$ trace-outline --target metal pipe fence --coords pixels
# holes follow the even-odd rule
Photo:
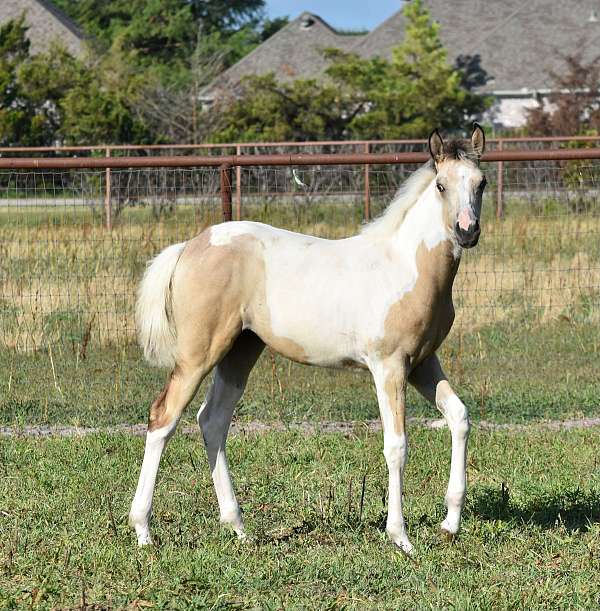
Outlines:
[[[364,142],[364,153],[257,154],[245,156],[241,154],[242,145],[236,145],[236,154],[229,155],[217,154],[206,156],[116,157],[111,157],[110,149],[106,149],[105,159],[94,157],[72,159],[67,157],[34,158],[0,158],[0,168],[14,169],[106,168],[105,187],[106,228],[112,229],[112,203],[111,172],[113,168],[142,167],[210,167],[219,166],[223,168],[236,167],[236,219],[241,219],[241,191],[240,170],[242,166],[277,165],[301,165],[363,164],[365,168],[363,187],[365,221],[370,219],[369,164],[416,163],[427,161],[428,153],[421,152],[371,153],[372,142]],[[597,158],[598,149],[592,148],[579,149],[575,148],[539,150],[533,153],[528,150],[506,150],[504,142],[539,142],[536,140],[515,138],[496,141],[497,148],[484,156],[485,161],[498,161],[496,172],[498,176],[496,183],[496,214],[499,219],[503,213],[503,161],[528,161],[590,159]],[[582,137],[583,141],[592,143],[594,139],[590,137]],[[230,214],[224,214],[224,220],[231,220]],[[547,142],[563,141],[555,138]],[[401,141],[407,143],[422,141]],[[24,148],[23,151],[37,150]]]
[[[123,346],[134,342],[133,313],[136,287],[147,260],[168,244],[188,239],[215,222],[232,218],[254,220],[325,237],[340,238],[356,233],[364,221],[381,213],[405,178],[428,156],[421,153],[369,153],[366,144],[359,154],[218,155],[201,157],[126,157],[0,159],[0,345],[20,351],[33,351],[60,341],[78,352],[93,344]],[[455,289],[458,328],[473,330],[492,325],[542,323],[561,319],[595,321],[600,311],[600,206],[597,199],[600,176],[600,149],[556,149],[539,151],[491,150],[482,163],[489,182],[484,201],[483,235],[479,247],[465,254]],[[500,184],[503,198],[497,198]]]

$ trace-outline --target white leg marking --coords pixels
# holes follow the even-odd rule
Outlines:
[[[236,386],[224,380],[217,368],[213,383],[206,399],[198,413],[197,420],[202,431],[219,507],[221,523],[232,527],[240,539],[246,538],[240,510],[233,487],[230,475],[225,448],[228,431],[235,406],[243,391],[243,387]]]
[[[465,406],[455,393],[437,402],[440,410],[444,415],[451,433],[452,445],[450,475],[446,496],[447,516],[441,525],[441,529],[452,535],[458,533],[460,526],[461,514],[466,494],[466,478],[467,444],[470,427],[467,410]]]
[[[147,434],[143,461],[136,491],[131,507],[129,517],[129,524],[135,529],[139,546],[153,544],[149,528],[149,520],[151,513],[154,488],[161,458],[166,443],[173,433],[177,424],[176,420],[170,424]]]
[[[392,406],[390,398],[385,389],[386,377],[390,372],[382,364],[372,368],[373,377],[375,381],[384,435],[384,453],[389,473],[388,512],[386,529],[390,539],[407,554],[412,554],[414,548],[407,537],[402,507],[403,483],[403,473],[408,451],[407,440],[404,428],[404,419],[402,415],[401,432],[397,432],[398,419],[394,414],[394,410],[404,409],[404,396],[397,398],[402,402],[402,406]]]

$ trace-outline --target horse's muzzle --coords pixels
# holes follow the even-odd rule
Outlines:
[[[455,231],[459,245],[463,248],[469,249],[477,245],[481,231],[480,227],[479,220],[475,219],[466,230],[461,228],[458,221],[455,226]]]

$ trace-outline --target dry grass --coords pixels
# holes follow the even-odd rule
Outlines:
[[[61,340],[80,345],[85,340],[102,345],[124,345],[134,338],[133,315],[135,290],[146,261],[166,245],[193,236],[214,220],[213,210],[204,210],[203,214],[186,207],[177,213],[157,221],[147,210],[128,210],[113,231],[108,233],[102,226],[102,219],[92,216],[88,210],[71,208],[53,212],[40,208],[3,210],[0,231],[0,256],[2,260],[0,292],[2,344],[22,352]],[[589,215],[534,216],[520,215],[500,221],[487,219],[479,247],[465,254],[455,289],[458,325],[470,329],[513,319],[544,323],[561,317],[576,318],[581,322],[597,322],[599,309],[595,307],[600,293],[600,254],[599,249],[600,219]],[[273,208],[247,207],[246,217],[263,220],[266,214],[273,224],[325,237],[338,238],[359,231],[360,216],[352,206],[321,206],[306,212],[283,206]]]

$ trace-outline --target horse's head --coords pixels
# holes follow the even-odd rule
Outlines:
[[[429,137],[429,148],[436,172],[436,194],[442,202],[448,227],[454,232],[458,244],[464,248],[471,248],[477,244],[480,233],[480,219],[483,191],[487,182],[478,165],[485,146],[485,135],[481,127],[476,122],[470,140],[455,140],[444,143],[436,128]]]

